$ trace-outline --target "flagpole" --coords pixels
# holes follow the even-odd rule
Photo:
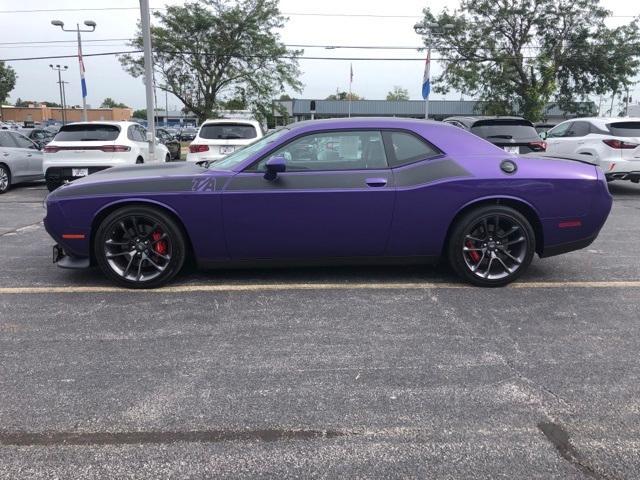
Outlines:
[[[427,80],[430,85],[430,63],[431,47],[430,38],[429,41],[427,55],[428,68],[427,75]],[[429,113],[429,95],[427,95],[425,99],[425,119],[428,119]]]
[[[351,116],[351,110],[352,104],[351,106],[352,98],[352,89],[353,71],[352,64],[350,64],[350,73],[349,92],[348,115],[349,119]]]

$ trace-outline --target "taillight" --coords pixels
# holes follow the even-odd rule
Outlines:
[[[100,150],[107,153],[116,153],[127,152],[131,150],[132,149],[128,146],[122,145],[104,145],[100,147]]]
[[[529,143],[529,147],[534,151],[546,151],[547,146],[546,142],[542,141],[535,141]]]
[[[639,146],[639,144],[630,142],[623,141],[615,139],[606,139],[602,141],[612,148],[617,149],[634,149]]]
[[[47,145],[47,146],[44,147],[43,152],[48,153],[55,153],[59,151],[60,150],[59,147]]]
[[[209,150],[209,146],[208,145],[198,144],[193,144],[189,145],[189,152],[192,153],[198,153],[205,152]]]

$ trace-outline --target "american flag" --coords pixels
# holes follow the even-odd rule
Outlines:
[[[87,91],[85,77],[85,69],[83,60],[82,53],[81,45],[79,43],[78,48],[78,58],[80,69],[81,83],[82,93],[82,97],[85,98],[87,97]]]

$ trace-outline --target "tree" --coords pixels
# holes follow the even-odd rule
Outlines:
[[[639,62],[637,54],[639,30],[636,22],[608,29],[603,20],[611,13],[599,5],[599,0],[462,0],[458,9],[450,13],[447,9],[436,15],[427,7],[424,11],[424,24],[437,23],[440,27],[432,30],[432,47],[445,57],[443,73],[434,79],[434,91],[446,94],[451,88],[486,101],[486,114],[520,114],[533,121],[542,120],[547,102],[553,101],[566,111],[574,112],[588,104],[576,102],[587,100],[588,95],[622,91],[638,71]],[[425,33],[425,45],[429,41]]]
[[[117,102],[108,96],[107,98],[105,98],[100,106],[100,108],[128,108],[128,106],[123,103]]]
[[[388,101],[408,101],[410,99],[408,90],[399,86],[394,86],[392,90],[387,94],[386,99]]]
[[[328,100],[347,100],[351,99],[352,101],[355,100],[364,100],[364,97],[362,97],[354,93],[349,94],[348,92],[342,91],[336,91],[336,94],[332,94],[325,98]]]
[[[148,110],[144,109],[133,110],[133,115],[131,115],[135,118],[146,119],[147,117],[147,111]]]
[[[0,62],[0,105],[6,101],[9,94],[15,86],[17,76],[16,76],[15,72],[11,66],[5,66],[5,62]]]
[[[299,92],[302,85],[298,79],[300,75],[297,58],[303,52],[299,50],[290,50],[281,42],[278,31],[284,26],[286,19],[280,13],[277,0],[201,0],[188,2],[183,5],[168,6],[164,11],[153,11],[158,25],[151,28],[154,64],[159,75],[158,84],[181,100],[188,110],[197,115],[200,121],[217,116],[217,112],[224,107],[224,102],[234,98],[239,88],[244,89],[244,104],[261,120],[271,111],[271,99],[287,87]],[[136,78],[144,74],[143,61],[141,56],[124,55],[119,58],[123,67]],[[142,49],[142,38],[139,31],[131,46]]]

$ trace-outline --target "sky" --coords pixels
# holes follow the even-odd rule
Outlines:
[[[77,54],[74,33],[62,31],[49,23],[54,19],[62,20],[68,28],[89,19],[98,23],[95,32],[83,34],[83,54],[127,50],[126,40],[134,35],[139,17],[139,1],[132,0],[0,0],[0,59]],[[455,9],[458,0],[397,0],[393,2],[378,0],[324,0],[320,2],[308,0],[280,0],[280,10],[290,18],[280,35],[284,43],[311,45],[421,46],[421,38],[414,33],[413,25],[421,19],[422,9],[427,5],[437,12],[444,8]],[[409,90],[411,99],[420,99],[424,61],[340,61],[300,60],[304,92],[291,95],[300,98],[324,98],[337,90],[348,90],[350,62],[354,65],[353,92],[370,99],[384,99],[388,91],[397,85]],[[16,87],[10,94],[9,102],[13,103],[18,98],[40,101],[59,101],[57,74],[49,68],[49,64],[69,65],[65,73],[67,104],[81,104],[81,94],[77,59],[69,58],[53,60],[8,61],[18,75]],[[143,82],[128,75],[114,56],[85,58],[88,103],[96,108],[107,96],[135,108],[145,108],[145,94]],[[413,50],[378,50],[305,48],[305,56],[422,58],[426,53]],[[602,4],[618,16],[640,15],[640,2],[625,0],[601,0]],[[150,0],[151,8],[161,8],[167,4],[181,4],[181,0]],[[470,99],[455,91],[446,96],[432,94],[431,99]],[[372,15],[367,17],[308,16],[309,13],[329,14]],[[44,43],[33,45],[9,45],[10,42],[61,42],[69,43]],[[169,108],[180,107],[181,103],[170,94],[168,101]],[[158,91],[158,107],[165,109],[165,95]],[[611,18],[610,24],[629,22],[630,18]],[[434,61],[431,70],[433,77],[440,72],[440,66]],[[634,88],[634,99],[640,97],[640,84]],[[25,10],[48,10],[36,12]]]

